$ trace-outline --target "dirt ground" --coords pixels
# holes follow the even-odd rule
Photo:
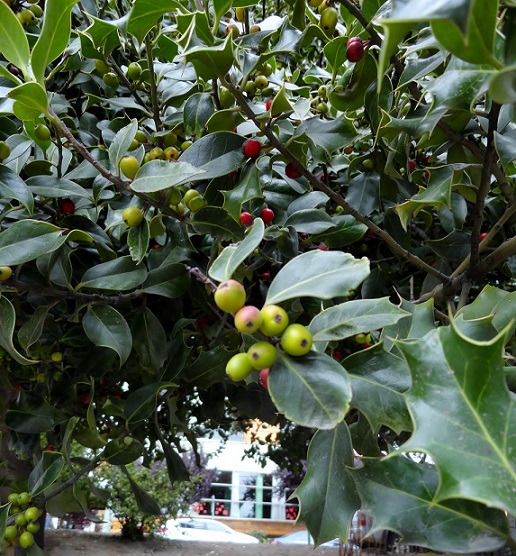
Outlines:
[[[246,545],[227,543],[184,542],[159,539],[147,539],[142,542],[131,542],[122,540],[120,536],[85,533],[75,530],[47,530],[45,536],[45,551],[51,556],[76,556],[83,554],[94,556],[142,556],[146,555],[161,556],[304,556],[338,556],[338,550],[320,547],[314,551],[313,547],[306,546],[258,544]]]

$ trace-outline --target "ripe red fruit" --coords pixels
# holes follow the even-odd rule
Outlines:
[[[260,371],[259,376],[259,381],[262,386],[266,389],[268,389],[268,380],[269,368],[265,368]]]
[[[274,99],[270,98],[266,101],[266,109],[268,112],[271,108],[273,100]]]
[[[322,251],[327,251],[329,250],[327,245],[323,243],[319,244],[316,248]]]
[[[297,179],[302,175],[293,163],[288,163],[285,169],[285,174],[291,179]]]
[[[240,216],[240,222],[246,226],[251,226],[253,222],[253,216],[248,212],[242,212]]]
[[[269,281],[271,279],[271,275],[270,272],[265,272],[261,274],[261,279],[265,281]]]
[[[408,168],[410,173],[414,172],[416,168],[416,164],[415,160],[411,159],[409,159],[408,164]]]
[[[273,210],[269,208],[264,208],[261,212],[261,217],[264,223],[269,223],[273,221],[275,215]]]
[[[62,213],[66,215],[69,214],[73,214],[75,211],[75,203],[70,199],[61,199],[59,202],[59,206]]]
[[[479,237],[480,241],[484,240],[487,236],[487,233],[483,232],[485,233],[481,233]]]
[[[48,445],[45,450],[51,452],[55,451],[55,450],[54,446],[50,445]]]
[[[364,46],[360,38],[354,37],[348,41],[347,45],[346,56],[349,62],[357,62],[361,60],[364,54]]]
[[[235,315],[234,320],[235,326],[239,332],[244,333],[251,334],[258,330],[262,324],[263,320],[263,316],[258,308],[251,305],[242,307]]]
[[[260,142],[254,139],[248,139],[241,145],[242,152],[246,158],[255,159],[259,157],[262,146]]]

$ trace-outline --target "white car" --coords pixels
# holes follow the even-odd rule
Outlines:
[[[245,544],[255,544],[260,542],[257,538],[246,534],[237,532],[226,525],[220,522],[210,519],[202,519],[181,518],[170,520],[166,522],[166,529],[163,533],[164,537],[174,540],[189,541],[226,542]]]

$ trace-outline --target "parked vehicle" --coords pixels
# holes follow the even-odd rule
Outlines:
[[[174,540],[189,541],[224,542],[247,544],[254,544],[259,543],[258,539],[250,535],[238,532],[223,523],[210,519],[179,518],[166,521],[166,527],[162,535],[166,538]]]
[[[285,544],[308,545],[313,545],[314,541],[310,534],[305,530],[300,531],[296,531],[286,535],[276,538],[271,541],[271,544]],[[323,546],[321,547],[339,548],[340,543],[339,539],[335,539],[324,543],[319,546]],[[354,546],[350,548],[358,550],[359,546]]]

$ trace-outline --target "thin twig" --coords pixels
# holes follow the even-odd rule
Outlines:
[[[154,63],[153,56],[152,41],[149,33],[145,38],[145,42],[149,76],[149,80],[151,92],[151,97],[153,117],[156,129],[157,132],[162,128],[162,124],[160,116],[159,102],[157,90],[156,77],[154,70]]]

